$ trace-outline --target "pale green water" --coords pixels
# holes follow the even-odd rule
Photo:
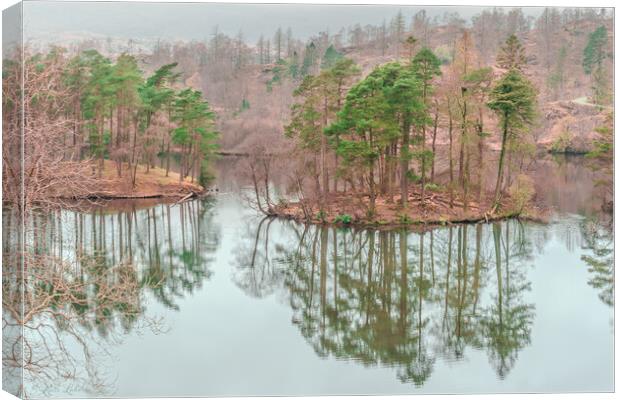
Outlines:
[[[87,282],[86,296],[119,286],[121,272],[106,275],[104,286],[95,276],[121,262],[132,263],[128,273],[135,285],[122,302],[91,301],[85,311],[63,303],[64,318],[34,317],[34,322],[49,323],[45,334],[26,329],[26,339],[36,344],[47,338],[48,347],[35,346],[33,351],[42,366],[26,374],[26,391],[33,397],[110,396],[132,397],[187,396],[365,394],[613,391],[613,239],[607,227],[589,217],[562,212],[549,226],[509,221],[500,223],[438,228],[424,233],[322,228],[262,218],[249,208],[232,185],[221,184],[222,194],[211,200],[133,209],[129,205],[124,211],[80,213],[65,211],[48,220],[50,230],[47,251],[71,260],[76,253],[95,256],[93,263],[74,267],[65,279]],[[85,341],[79,345],[71,333]]]

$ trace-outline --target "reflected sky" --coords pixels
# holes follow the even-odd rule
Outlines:
[[[581,256],[595,254],[589,247],[583,216],[565,216],[548,225],[507,223],[437,229],[427,233],[379,232],[306,227],[281,220],[262,220],[232,192],[208,203],[191,202],[181,206],[163,205],[116,214],[109,211],[84,213],[81,243],[86,252],[104,244],[108,269],[122,256],[131,259],[142,286],[139,292],[140,318],[131,329],[110,328],[111,335],[88,335],[97,358],[96,366],[105,372],[105,387],[97,393],[87,380],[44,388],[32,386],[31,396],[74,397],[101,394],[126,397],[186,396],[534,392],[605,391],[613,390],[613,308],[601,301],[599,290],[588,283],[592,276]],[[64,211],[63,220],[72,235],[64,236],[65,252],[81,240],[72,225],[77,214]],[[497,339],[498,312],[500,292],[504,328],[503,339]],[[334,323],[334,308],[349,321],[345,324]],[[406,251],[407,273],[402,275],[401,244]],[[79,353],[81,348],[67,339],[69,351]],[[135,225],[118,228],[119,217]],[[519,323],[506,322],[511,311]],[[424,378],[409,379],[412,370]],[[419,360],[428,361],[426,373]],[[156,330],[148,322],[159,321]]]

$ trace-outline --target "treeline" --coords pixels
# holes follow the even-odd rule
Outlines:
[[[546,50],[541,55],[549,68],[560,43],[555,41],[565,26],[585,21],[599,24],[611,16],[607,9],[581,8],[545,8],[539,17],[526,16],[520,8],[507,9],[495,7],[483,10],[468,21],[455,12],[447,11],[431,18],[424,9],[407,18],[401,9],[388,21],[384,21],[379,25],[366,25],[356,24],[339,30],[334,33],[323,31],[304,40],[296,38],[291,28],[277,27],[272,34],[262,34],[255,43],[247,42],[243,30],[232,36],[225,34],[217,26],[211,33],[211,39],[204,42],[192,42],[192,50],[180,43],[172,43],[160,40],[156,42],[153,55],[156,60],[173,59],[192,57],[200,65],[226,64],[238,68],[253,64],[269,64],[296,56],[303,59],[310,43],[322,53],[331,45],[340,50],[353,48],[371,50],[376,54],[400,57],[407,50],[403,43],[408,35],[418,37],[422,46],[436,49],[441,40],[450,45],[455,41],[461,30],[467,27],[471,30],[474,41],[484,63],[491,62],[502,43],[502,39],[513,34],[521,39],[532,30],[536,30],[536,41],[541,50]],[[439,49],[442,57],[445,49]],[[447,57],[453,56],[448,52]]]
[[[470,31],[474,47],[479,54],[478,67],[494,63],[494,58],[506,37],[514,34],[529,49],[528,62],[532,67],[532,77],[540,88],[541,98],[547,101],[561,100],[583,92],[583,85],[588,85],[588,78],[604,81],[610,90],[611,72],[609,53],[604,57],[603,68],[594,74],[580,67],[588,35],[599,27],[611,27],[611,15],[608,9],[582,8],[545,8],[538,17],[527,16],[520,8],[495,8],[483,9],[468,21],[453,11],[431,17],[426,10],[421,10],[412,15],[406,15],[407,8],[396,12],[394,17],[379,24],[353,25],[333,32],[323,31],[302,40],[290,27],[274,27],[274,31],[261,34],[258,40],[248,40],[245,33],[229,34],[216,27],[205,41],[177,42],[158,40],[154,43],[144,42],[143,49],[148,48],[146,59],[155,66],[177,61],[188,78],[196,74],[202,78],[202,87],[212,103],[235,111],[248,102],[253,105],[257,99],[248,99],[253,85],[263,80],[254,67],[261,67],[266,73],[274,69],[274,82],[284,77],[300,82],[306,74],[317,74],[329,47],[358,61],[384,62],[410,56],[405,42],[408,35],[418,38],[420,45],[431,49],[444,64],[452,64],[456,53],[456,43],[464,28]],[[96,47],[104,52],[134,51],[133,40],[128,45],[114,48],[102,41],[89,40],[80,46],[84,49]]]
[[[116,161],[118,177],[122,176],[122,165],[124,161],[132,172],[132,180],[134,184],[137,165],[142,162],[148,168],[155,165],[158,154],[166,156],[166,176],[170,168],[171,146],[175,146],[181,153],[180,179],[206,177],[206,162],[213,149],[217,134],[213,128],[215,116],[200,92],[189,88],[178,88],[177,81],[179,74],[174,71],[176,63],[164,65],[149,76],[145,78],[139,68],[137,60],[131,55],[123,54],[117,58],[115,63],[94,51],[86,51],[68,60],[65,74],[67,83],[72,86],[71,93],[75,95],[73,111],[76,127],[73,137],[73,144],[79,146],[82,140],[87,139],[91,154],[101,160],[106,157]]]
[[[265,33],[257,40],[248,40],[243,32],[231,36],[217,28],[206,41],[176,42],[158,41],[145,59],[151,65],[162,65],[176,60],[193,87],[201,87],[210,102],[226,115],[217,126],[224,134],[222,144],[227,150],[246,151],[261,139],[256,131],[282,131],[272,121],[285,119],[293,99],[291,92],[308,75],[318,75],[336,54],[354,59],[366,75],[375,65],[413,57],[406,41],[410,35],[418,39],[417,48],[425,47],[432,51],[445,67],[453,64],[458,54],[457,46],[464,30],[469,30],[472,49],[478,54],[473,67],[480,68],[494,64],[496,55],[507,37],[514,34],[527,50],[528,78],[538,87],[541,107],[552,101],[565,101],[595,93],[594,86],[604,95],[594,101],[604,104],[610,100],[611,77],[610,38],[611,16],[607,9],[545,8],[537,18],[525,15],[520,8],[487,8],[467,21],[454,11],[431,17],[424,9],[411,16],[405,8],[390,19],[376,25],[355,25],[332,32],[323,31],[302,40],[293,29],[281,27]],[[589,35],[597,29],[608,31],[599,37],[601,61],[592,72],[582,66]],[[251,121],[252,129],[242,121]]]
[[[24,124],[32,128],[26,131],[31,148],[24,151],[36,153],[35,147],[60,148],[60,152],[49,156],[60,157],[59,161],[98,160],[96,173],[100,179],[105,173],[105,159],[114,161],[117,177],[128,177],[135,186],[138,166],[142,164],[147,172],[159,162],[161,167],[165,166],[167,176],[170,169],[170,159],[176,151],[180,154],[179,179],[204,180],[207,176],[207,163],[215,148],[218,135],[214,128],[215,116],[201,92],[183,86],[178,80],[180,74],[175,71],[176,63],[164,65],[148,76],[141,71],[134,56],[122,54],[113,61],[94,50],[87,50],[69,57],[63,48],[53,48],[46,54],[26,54],[23,63],[8,62],[3,72],[3,86],[10,87],[18,81],[20,72],[25,70],[26,112]],[[15,102],[17,93],[10,93],[4,101],[9,108]],[[44,133],[51,127],[57,130],[52,138]]]
[[[527,133],[535,118],[537,90],[523,72],[526,62],[525,50],[515,35],[509,37],[497,57],[500,74],[497,78],[490,67],[477,68],[477,55],[469,31],[464,31],[458,42],[454,62],[443,72],[438,57],[428,48],[416,49],[418,40],[411,36],[406,41],[411,58],[378,66],[369,75],[354,83],[359,70],[350,59],[343,59],[317,75],[306,77],[295,93],[300,100],[293,106],[291,123],[285,128],[287,136],[295,138],[303,164],[295,178],[298,182],[308,178],[314,183],[312,193],[301,193],[306,199],[311,197],[323,207],[330,192],[347,191],[368,195],[370,200],[367,209],[369,215],[374,215],[377,199],[380,195],[388,203],[393,203],[398,196],[401,209],[407,209],[410,198],[415,198],[423,207],[427,201],[427,189],[437,189],[440,182],[435,175],[436,138],[440,124],[447,125],[449,144],[449,179],[447,186],[451,208],[456,203],[455,190],[459,190],[460,203],[466,212],[473,198],[471,189],[476,188],[476,197],[479,203],[484,196],[485,140],[489,135],[484,122],[496,116],[501,146],[492,205],[495,210],[500,205],[506,181],[506,158],[525,157],[531,150]],[[520,191],[531,191],[524,177],[519,177]],[[410,193],[411,184],[419,185],[419,193]],[[530,198],[522,193],[513,193],[525,197],[520,203],[525,203]],[[475,179],[472,170],[477,171]]]

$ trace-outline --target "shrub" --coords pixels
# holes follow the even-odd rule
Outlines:
[[[560,135],[552,144],[550,149],[552,153],[565,153],[569,150],[573,137],[572,133],[565,129]]]
[[[532,199],[535,193],[535,190],[533,182],[531,178],[524,174],[519,174],[514,183],[510,186],[509,193],[512,199],[513,203],[514,211],[520,214]]]
[[[421,176],[419,176],[412,170],[408,170],[407,173],[407,178],[409,182],[414,183],[419,183],[421,180]]]
[[[399,222],[402,224],[410,224],[414,221],[407,215],[408,214],[403,213],[399,214]]]
[[[324,210],[320,210],[316,215],[316,218],[322,222],[325,222],[327,214],[326,213]]]
[[[335,223],[350,224],[352,221],[352,217],[348,214],[340,214],[342,215],[337,215],[334,220]]]
[[[427,183],[425,186],[426,190],[434,191],[438,191],[440,188],[440,186],[434,183]]]
[[[242,98],[242,102],[240,107],[239,112],[242,112],[246,110],[250,109],[250,104],[248,100],[244,98],[243,100]]]

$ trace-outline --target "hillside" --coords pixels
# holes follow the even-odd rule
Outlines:
[[[442,71],[448,69],[456,51],[455,46],[464,31],[469,31],[475,45],[474,56],[478,67],[491,66],[498,76],[495,57],[505,39],[513,32],[524,45],[527,61],[525,73],[538,88],[539,121],[532,133],[539,147],[549,149],[555,144],[569,142],[565,150],[581,152],[588,150],[595,134],[593,130],[602,120],[608,108],[599,108],[587,105],[592,94],[592,75],[586,75],[582,63],[589,36],[600,26],[607,28],[607,53],[612,55],[613,21],[610,15],[594,9],[546,9],[539,18],[526,17],[519,9],[487,9],[467,22],[454,13],[432,20],[423,13],[417,13],[409,23],[397,15],[386,26],[352,26],[332,34],[321,32],[307,40],[297,40],[289,30],[285,35],[280,29],[272,39],[267,36],[256,43],[247,43],[241,35],[232,38],[216,31],[208,41],[166,43],[158,41],[151,50],[139,49],[143,69],[152,70],[169,62],[177,62],[186,85],[202,91],[218,116],[217,127],[221,133],[220,146],[224,152],[244,152],[268,143],[271,152],[289,151],[290,145],[283,137],[283,128],[290,116],[290,108],[294,101],[293,91],[301,81],[303,73],[318,74],[325,57],[325,51],[331,46],[340,54],[354,60],[362,71],[361,78],[378,65],[397,60],[406,61],[410,53],[404,40],[410,36],[417,38],[416,48],[428,47],[443,61]],[[612,57],[607,57],[604,62],[605,80],[609,88],[613,81]],[[440,117],[437,141],[446,143],[446,123]],[[87,46],[106,48],[107,44],[89,40]],[[496,147],[497,135],[490,135],[488,147]],[[495,122],[492,117],[484,124],[493,132]]]

